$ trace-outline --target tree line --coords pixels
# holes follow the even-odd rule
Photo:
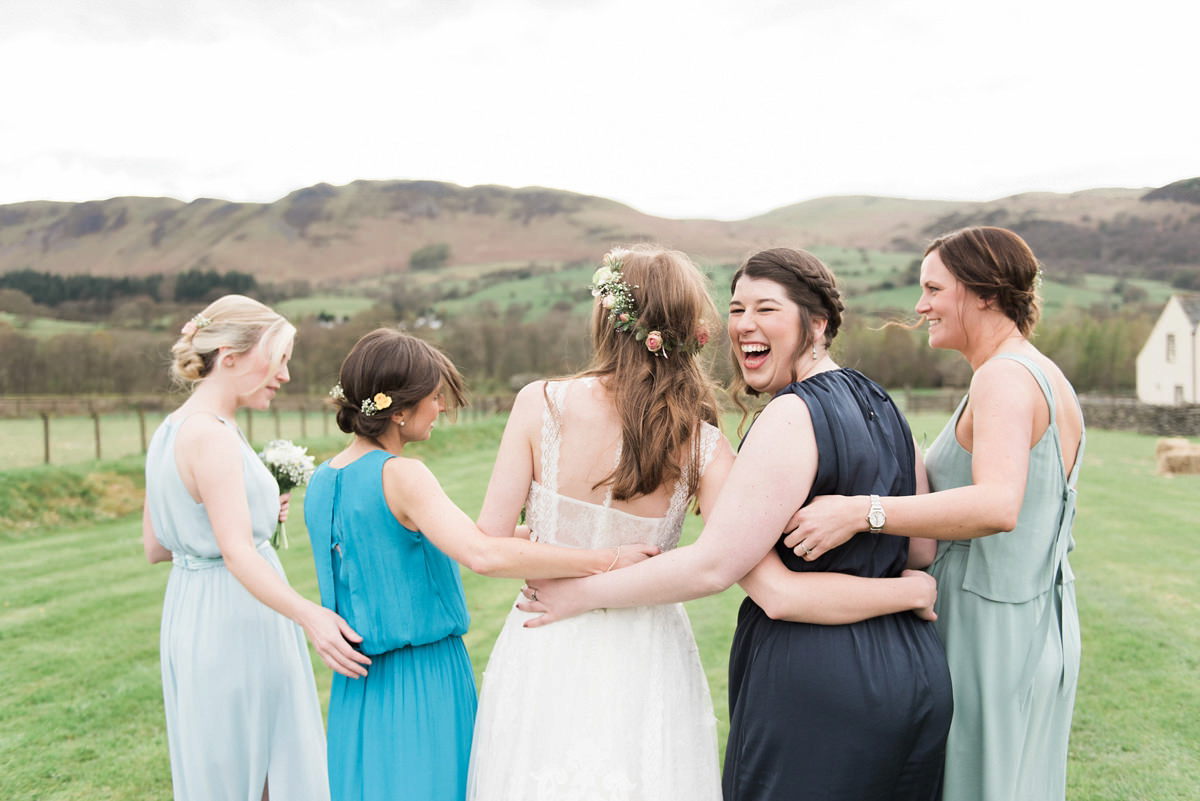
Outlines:
[[[505,394],[532,378],[567,374],[585,366],[591,352],[587,316],[567,309],[555,309],[534,320],[525,319],[526,307],[483,302],[435,327],[421,326],[416,306],[398,310],[387,302],[335,325],[312,316],[297,321],[298,336],[291,366],[293,381],[286,393],[323,396],[335,381],[341,361],[359,336],[380,325],[399,325],[440,347],[454,360],[476,394]],[[172,391],[167,377],[170,349],[187,312],[176,307],[174,323],[150,330],[137,328],[109,328],[40,338],[0,321],[0,394],[144,395]],[[1079,392],[1127,393],[1135,389],[1135,360],[1154,323],[1143,313],[1091,310],[1060,313],[1040,325],[1033,341],[1061,366]],[[957,353],[929,349],[926,331],[850,314],[834,344],[834,355],[843,366],[856,368],[888,388],[966,387],[971,370]],[[726,384],[733,373],[726,335],[722,330],[707,349],[716,381]],[[145,317],[162,320],[164,308],[156,306],[146,308]]]
[[[22,292],[35,304],[55,309],[65,303],[90,304],[96,306],[109,306],[118,300],[147,297],[157,302],[193,303],[225,293],[252,294],[259,288],[254,275],[234,271],[219,273],[214,270],[191,269],[169,277],[159,273],[138,277],[123,276],[117,277],[76,274],[62,275],[26,269],[0,274],[0,288]]]

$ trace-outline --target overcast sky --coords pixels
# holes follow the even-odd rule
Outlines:
[[[345,184],[354,180],[429,179],[469,185],[544,186],[607,197],[659,216],[739,219],[792,203],[826,195],[867,194],[920,198],[986,200],[1026,191],[1155,186],[1200,175],[1200,73],[1195,56],[1200,4],[1183,0],[1011,0],[983,3],[967,0],[95,0],[0,0],[0,204],[41,199],[76,201],[131,195],[271,201],[313,183]]]

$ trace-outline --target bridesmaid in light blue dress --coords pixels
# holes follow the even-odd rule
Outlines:
[[[174,348],[173,377],[195,386],[190,398],[157,429],[147,451],[143,542],[149,562],[173,562],[166,590],[160,636],[162,679],[174,797],[178,801],[258,801],[272,797],[289,801],[323,801],[329,798],[320,710],[305,633],[330,666],[359,675],[366,660],[345,642],[358,636],[334,614],[292,591],[269,539],[282,513],[279,486],[232,421],[239,406],[264,409],[287,376],[294,328],[267,307],[241,295],[218,300],[188,322]]]

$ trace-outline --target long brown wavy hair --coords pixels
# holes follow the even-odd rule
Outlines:
[[[707,279],[684,253],[642,243],[622,251],[622,275],[635,300],[639,326],[645,331],[658,331],[675,342],[685,343],[665,357],[652,353],[634,333],[617,330],[608,318],[608,311],[598,297],[592,316],[593,361],[578,377],[605,377],[621,422],[623,445],[617,467],[596,486],[612,483],[613,499],[624,500],[651,493],[682,476],[680,458],[686,447],[692,449],[687,478],[690,496],[697,491],[700,475],[700,438],[695,435],[700,421],[719,426],[718,409],[713,383],[701,361],[700,343],[706,342],[720,317],[708,292]]]

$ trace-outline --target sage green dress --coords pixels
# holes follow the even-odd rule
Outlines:
[[[1068,561],[1076,508],[1076,483],[1084,451],[1083,438],[1070,475],[1065,469],[1052,389],[1040,367],[1022,356],[999,354],[1025,366],[1036,379],[1050,408],[1050,425],[1030,453],[1026,490],[1016,529],[972,540],[941,543],[930,571],[938,581],[937,628],[946,650],[953,686],[954,710],[947,748],[943,801],[1063,801],[1065,796],[1067,749],[1080,663],[1080,634],[1073,573]],[[926,455],[926,465],[933,492],[966,485],[972,482],[971,455],[955,439],[955,426],[967,402],[965,397]]]

